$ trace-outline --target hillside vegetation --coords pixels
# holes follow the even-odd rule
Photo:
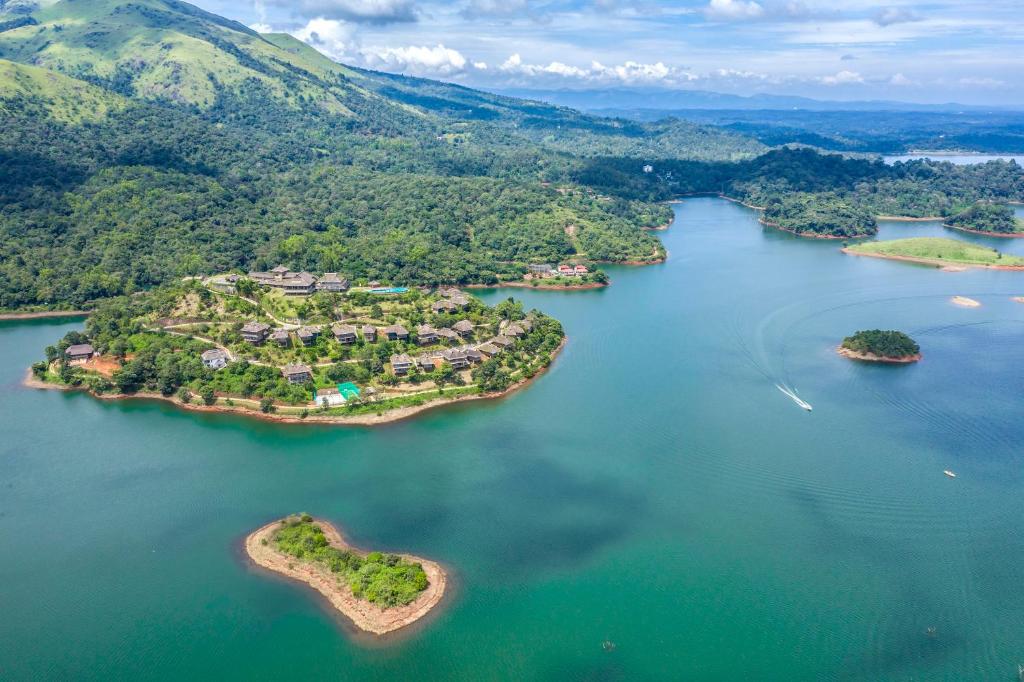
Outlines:
[[[770,219],[801,234],[852,236],[873,233],[873,215],[952,215],[979,201],[1024,200],[1024,176],[1014,163],[966,167],[920,161],[892,166],[790,149],[770,151],[750,138],[714,127],[675,120],[647,123],[589,115],[570,109],[482,92],[451,84],[373,72],[337,64],[289,35],[264,35],[178,0],[62,0],[30,13],[23,10],[0,17],[0,309],[80,307],[189,275],[277,264],[407,284],[491,282],[521,277],[528,263],[569,261],[654,261],[664,254],[658,240],[640,228],[668,223],[672,211],[656,202],[690,192],[714,192],[772,208]]]

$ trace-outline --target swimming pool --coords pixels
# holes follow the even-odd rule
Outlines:
[[[375,288],[368,290],[373,294],[395,294],[406,293],[409,289],[405,287],[383,287],[379,288]]]

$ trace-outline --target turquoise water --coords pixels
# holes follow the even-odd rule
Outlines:
[[[836,243],[805,240],[762,228],[751,211],[718,199],[695,199],[676,206],[678,220],[662,237],[671,255],[663,266],[608,268],[614,286],[586,292],[511,290],[483,292],[491,302],[512,294],[561,318],[571,340],[553,368],[530,388],[505,400],[452,407],[379,429],[277,425],[185,412],[157,402],[99,402],[85,396],[22,389],[22,372],[44,345],[81,323],[44,321],[0,326],[0,491],[0,677],[7,679],[222,679],[483,680],[1012,680],[1024,655],[1024,468],[1021,387],[1024,383],[1024,306],[1009,299],[1024,292],[1020,274],[978,270],[958,273],[840,254]],[[447,608],[424,627],[380,645],[355,635],[307,589],[254,571],[242,558],[239,542],[250,529],[297,509],[334,520],[361,546],[408,551],[442,561],[452,569],[456,586]],[[919,339],[925,360],[911,367],[852,364],[833,353],[842,336],[863,327],[901,328]],[[935,223],[885,223],[882,237],[948,233]],[[792,386],[815,410],[805,413],[774,385]],[[948,303],[951,295],[972,296],[984,306],[968,310]],[[1000,240],[998,246],[1021,254],[1024,240]]]
[[[406,293],[409,289],[405,287],[387,287],[385,288],[375,288],[368,290],[373,294],[395,294]]]

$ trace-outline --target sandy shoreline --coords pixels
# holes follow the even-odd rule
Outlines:
[[[1012,271],[1024,271],[1024,266],[1005,266],[981,264],[944,262],[938,259],[930,259],[884,254],[855,252],[843,247],[842,252],[849,255],[899,261],[908,262],[932,266],[944,269],[948,267],[971,268]]]
[[[978,230],[952,225],[947,223],[943,223],[943,227],[969,233],[1000,238],[1024,238],[1024,232],[1010,233],[1002,233]]]
[[[563,291],[590,290],[608,287],[611,283],[610,279],[607,283],[594,282],[578,285],[547,285],[539,284],[535,285],[530,281],[513,281],[501,282],[497,284],[480,284],[466,285],[462,288],[469,289],[502,288],[520,288],[540,290]]]
[[[451,405],[478,400],[491,400],[504,398],[525,387],[545,373],[549,367],[542,367],[533,377],[520,379],[501,392],[483,393],[450,397],[439,397],[420,405],[391,409],[380,414],[340,415],[323,415],[312,412],[304,418],[294,414],[266,413],[239,405],[231,406],[219,404],[210,406],[193,403],[184,403],[172,396],[165,396],[159,393],[145,392],[130,394],[98,394],[81,387],[63,386],[39,380],[28,369],[22,382],[23,386],[35,389],[84,392],[95,398],[102,400],[152,400],[165,402],[182,409],[200,412],[230,414],[272,422],[294,424],[313,424],[355,426],[376,426],[402,421],[429,410]],[[565,337],[560,344],[549,356],[553,362],[566,345],[569,337]],[[297,405],[292,409],[302,409]],[[238,402],[244,399],[234,398]],[[259,401],[249,401],[255,404]]]
[[[279,551],[273,547],[272,534],[281,525],[279,520],[264,526],[250,534],[245,541],[246,553],[254,563],[266,569],[304,583],[321,593],[332,605],[360,629],[379,636],[406,627],[423,617],[441,602],[447,585],[447,575],[438,563],[418,557],[402,554],[402,559],[421,564],[429,582],[428,587],[411,604],[385,609],[355,597],[346,583],[340,583],[337,576],[321,565],[302,561]],[[332,546],[363,556],[369,553],[350,546],[334,526],[320,519],[314,519]]]
[[[86,317],[91,314],[91,311],[79,310],[67,310],[65,311],[45,311],[17,313],[0,313],[0,321],[7,320],[24,320],[54,318],[73,317]]]
[[[917,362],[922,359],[922,354],[918,353],[914,355],[898,358],[894,358],[876,355],[872,353],[862,353],[840,346],[835,350],[839,355],[853,360],[869,362],[875,362],[893,364],[907,364]]]

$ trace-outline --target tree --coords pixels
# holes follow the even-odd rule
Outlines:
[[[208,385],[204,385],[200,390],[199,395],[204,405],[211,406],[216,403],[216,395],[212,386]]]
[[[269,413],[275,411],[276,409],[273,398],[268,396],[261,399],[259,406],[261,412],[265,413]]]

